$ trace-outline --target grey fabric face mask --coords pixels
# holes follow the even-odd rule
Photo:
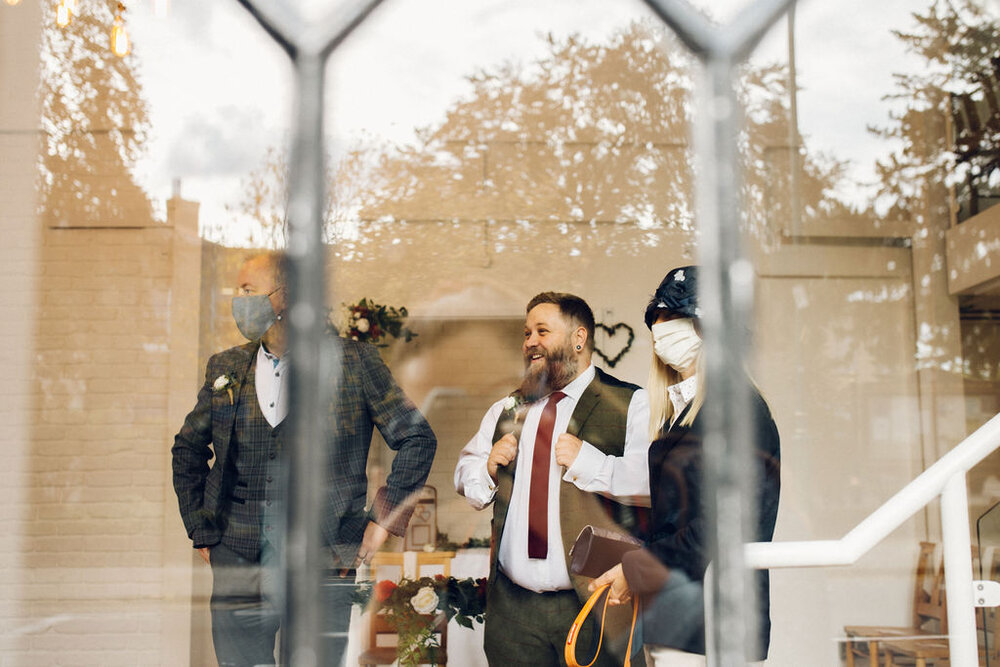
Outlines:
[[[237,326],[242,335],[250,341],[258,341],[276,321],[276,315],[270,302],[269,295],[251,295],[247,296],[237,296],[232,298],[232,313]]]

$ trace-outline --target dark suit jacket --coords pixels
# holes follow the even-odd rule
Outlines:
[[[333,362],[324,366],[341,369],[340,378],[330,378],[336,388],[329,409],[330,425],[327,444],[327,486],[324,500],[323,533],[325,544],[333,549],[335,564],[352,564],[368,520],[374,520],[395,535],[402,535],[413,511],[407,500],[421,489],[428,475],[436,448],[436,438],[424,418],[399,388],[373,345],[330,336],[323,351]],[[228,349],[209,358],[204,383],[199,392],[195,408],[188,415],[172,446],[174,486],[185,528],[195,547],[216,545],[221,539],[220,519],[226,515],[234,475],[227,463],[237,407],[226,390],[216,391],[212,386],[221,375],[230,379],[235,400],[251,366],[260,344],[252,343]],[[372,433],[376,425],[390,448],[398,451],[385,485],[378,491],[370,513],[365,511],[367,488],[366,468]],[[216,463],[210,467],[214,449]]]

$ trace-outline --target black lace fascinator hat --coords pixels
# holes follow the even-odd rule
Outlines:
[[[686,266],[673,269],[668,272],[657,288],[645,311],[645,324],[650,329],[658,310],[664,310],[690,318],[698,318],[700,314],[697,301],[698,281],[698,266]]]

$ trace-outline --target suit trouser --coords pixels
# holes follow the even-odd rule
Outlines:
[[[582,606],[578,596],[574,590],[538,593],[520,587],[499,571],[495,581],[488,592],[484,633],[484,648],[490,665],[496,667],[535,666],[565,667],[564,649],[567,635]],[[598,644],[592,616],[581,629],[577,642],[577,655],[581,665],[590,662]],[[610,656],[605,644],[594,667],[610,667],[621,664]]]
[[[256,665],[275,665],[275,643],[281,620],[280,585],[281,571],[270,562],[273,549],[265,549],[261,562],[247,559],[220,543],[210,549],[213,580],[211,607],[213,642],[220,667],[252,667]],[[355,588],[355,570],[350,570],[344,578],[333,572],[326,577],[321,590],[324,608],[324,665],[339,666],[346,650],[353,592]]]

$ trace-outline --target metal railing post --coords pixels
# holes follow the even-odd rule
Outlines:
[[[325,187],[323,114],[325,65],[332,51],[371,13],[381,0],[359,0],[340,7],[333,15],[312,21],[296,15],[286,4],[251,0],[238,0],[290,57],[294,65],[297,92],[289,170],[288,241],[290,304],[287,310],[290,354],[289,429],[286,439],[286,532],[278,557],[285,570],[281,651],[283,664],[298,667],[317,667],[324,664],[322,588],[323,573],[321,515],[327,484],[329,409],[334,384],[339,380],[339,365],[324,352],[326,300],[326,246],[322,240]]]
[[[978,659],[971,560],[971,545],[966,476],[964,472],[954,475],[947,481],[941,494],[940,507],[942,522],[942,534],[949,641],[950,664],[956,667],[973,667],[978,664]]]

